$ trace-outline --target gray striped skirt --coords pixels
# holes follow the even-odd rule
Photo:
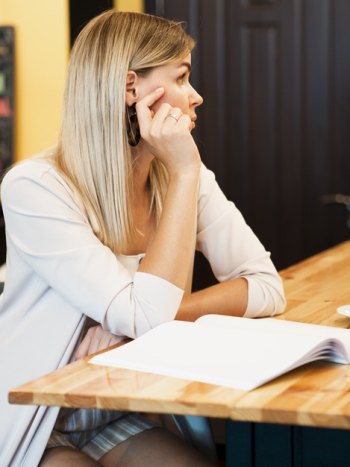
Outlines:
[[[83,452],[94,460],[98,460],[117,445],[129,438],[148,429],[159,426],[157,423],[139,414],[122,411],[105,410],[95,409],[71,409],[63,408],[60,411],[53,430],[49,439],[46,449],[65,446],[73,448]]]

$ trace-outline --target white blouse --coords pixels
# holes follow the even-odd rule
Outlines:
[[[7,394],[10,389],[67,364],[71,359],[79,342],[86,315],[101,323],[103,327],[117,335],[135,338],[159,324],[174,319],[185,291],[158,277],[137,271],[141,255],[132,257],[116,256],[96,238],[85,216],[76,203],[72,191],[61,177],[50,165],[34,160],[30,160],[16,166],[6,175],[2,184],[2,202],[6,226],[7,250],[5,290],[0,299],[0,370],[3,377],[0,382],[0,466],[35,466],[39,461],[57,416],[57,408],[8,405]],[[242,276],[248,280],[248,304],[245,316],[249,317],[274,315],[283,312],[285,305],[282,282],[265,250],[233,203],[228,201],[216,183],[213,173],[202,165],[198,193],[196,248],[206,256],[218,281],[225,281]]]

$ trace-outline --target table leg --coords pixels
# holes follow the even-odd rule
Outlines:
[[[246,422],[236,422],[228,420],[227,425],[226,467],[293,467],[293,444],[292,440],[293,434],[292,426],[271,424],[258,424]]]
[[[227,424],[226,467],[350,467],[350,431],[344,430],[271,424],[257,424],[246,422],[235,422],[228,419]]]

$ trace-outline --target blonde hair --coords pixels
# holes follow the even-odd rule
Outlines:
[[[88,23],[77,38],[72,51],[68,72],[63,104],[60,137],[53,156],[54,167],[62,174],[78,196],[83,209],[97,237],[116,254],[121,252],[126,248],[128,240],[135,237],[136,231],[132,216],[133,174],[131,151],[127,142],[125,113],[126,109],[125,96],[127,73],[130,69],[138,74],[145,75],[155,67],[166,64],[181,58],[190,53],[194,46],[194,40],[185,33],[180,24],[158,17],[137,13],[108,10]],[[159,220],[167,184],[167,174],[162,164],[154,158],[150,171],[150,183],[152,200],[151,209]]]

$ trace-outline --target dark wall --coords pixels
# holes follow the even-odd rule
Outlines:
[[[193,56],[194,70],[191,81],[204,98],[204,104],[200,110],[195,135],[204,163],[215,172],[220,185],[228,198],[234,201],[265,246],[269,250],[278,269],[284,268],[333,245],[350,238],[350,231],[347,225],[349,211],[341,204],[321,204],[321,196],[336,193],[350,194],[350,55],[348,51],[350,40],[350,2],[346,0],[199,0],[153,1],[153,9],[157,10],[157,4],[167,18],[187,21],[189,33],[199,42]],[[207,277],[199,268],[202,276],[198,287],[206,283]]]
[[[113,7],[113,0],[84,0],[83,2],[80,0],[69,0],[69,11],[70,33],[70,43],[72,48],[74,41],[81,30],[91,19],[100,14],[104,11]]]

